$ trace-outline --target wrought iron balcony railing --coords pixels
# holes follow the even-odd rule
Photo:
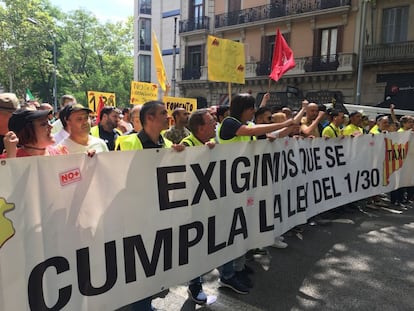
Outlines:
[[[279,0],[279,1],[269,4],[221,14],[215,16],[215,28],[225,27],[235,25],[246,23],[259,21],[281,17],[304,13],[345,6],[349,6],[351,4],[351,0],[304,0],[300,1],[294,0]]]
[[[186,68],[182,68],[181,77],[182,80],[196,80],[200,79],[201,75],[201,67],[184,67]]]
[[[332,71],[339,71],[343,72],[348,71],[354,71],[356,67],[356,58],[355,54],[349,53],[341,53],[325,56],[307,57],[295,58],[296,66],[286,74],[302,74],[315,72]],[[265,76],[270,74],[271,68],[271,61],[262,61],[257,63],[256,72],[256,76]]]
[[[356,55],[352,53],[339,53],[334,55],[313,57],[303,57],[295,58],[296,66],[285,74],[288,76],[302,75],[315,75],[313,73],[333,71],[340,73],[356,72]],[[271,68],[271,61],[254,62],[250,62],[246,62],[245,71],[246,69],[245,75],[246,79],[269,75]],[[207,66],[202,66],[198,67],[187,67],[181,68],[177,75],[181,76],[181,80],[207,80],[207,73],[208,69]]]
[[[201,29],[209,30],[209,26],[210,18],[207,16],[200,16],[202,17],[192,18],[194,19],[183,20],[179,22],[179,33],[183,33],[192,31],[197,30],[203,30]]]
[[[388,62],[398,62],[412,60],[414,59],[414,41],[406,41],[408,42],[403,42],[387,44],[381,44],[369,46],[365,47],[364,63],[369,64],[381,63]]]

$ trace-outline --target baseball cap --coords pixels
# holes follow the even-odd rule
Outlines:
[[[18,99],[14,93],[4,93],[0,94],[0,110],[4,110],[8,111],[13,112],[20,108],[20,104]]]
[[[20,132],[25,126],[28,123],[36,119],[38,119],[46,116],[51,113],[52,113],[52,111],[44,110],[34,110],[20,109],[14,112],[13,112],[8,122],[8,126],[9,130],[13,131],[16,133]]]
[[[87,111],[88,113],[92,113],[92,110],[89,109],[78,103],[74,103],[76,104],[70,104],[64,107],[61,111],[59,115],[62,122],[62,118],[65,120],[67,120],[73,112],[80,111]]]

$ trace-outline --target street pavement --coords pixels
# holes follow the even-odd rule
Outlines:
[[[268,248],[268,255],[257,256],[247,264],[256,271],[251,277],[255,286],[248,295],[239,295],[226,288],[220,288],[218,282],[218,274],[215,270],[205,276],[204,290],[209,295],[217,296],[217,301],[210,305],[200,306],[193,303],[188,297],[186,285],[171,288],[166,298],[153,299],[155,308],[167,311],[186,310],[220,311],[241,310],[257,311],[266,310],[394,310],[414,310],[414,205],[405,207],[390,205],[374,209],[366,207],[342,208],[323,215],[324,219],[314,226],[304,225],[299,228],[304,232],[290,231],[283,236],[289,245],[286,249]]]

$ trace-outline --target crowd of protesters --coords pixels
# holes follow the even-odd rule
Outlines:
[[[378,115],[375,120],[371,120],[360,111],[346,111],[333,108],[327,110],[325,106],[303,100],[300,111],[293,111],[288,107],[269,106],[270,94],[266,94],[257,109],[254,97],[248,93],[236,94],[231,101],[231,105],[197,110],[190,114],[184,108],[177,108],[172,114],[173,126],[164,104],[160,101],[153,101],[141,106],[121,110],[115,107],[105,107],[96,115],[89,109],[78,103],[72,95],[64,95],[61,99],[61,108],[58,115],[54,115],[52,105],[29,102],[22,105],[14,93],[2,93],[0,97],[0,157],[5,158],[36,156],[51,156],[76,153],[86,153],[91,157],[100,152],[131,150],[138,150],[150,148],[172,148],[178,152],[190,147],[205,145],[209,148],[214,148],[215,144],[222,144],[265,139],[272,141],[281,137],[304,138],[355,136],[396,131],[410,131],[414,129],[414,118],[408,115],[397,118],[391,105],[389,115]],[[255,272],[246,265],[246,256],[241,256],[219,267],[220,285],[229,288],[239,294],[248,294],[253,284],[248,275]],[[202,276],[189,281],[188,292],[192,300],[198,304],[206,303],[207,297],[202,288]],[[393,191],[390,196],[392,204],[399,205],[413,199],[413,192],[410,187]],[[151,296],[124,307],[122,310],[152,310]],[[280,236],[276,238],[273,247],[284,248],[288,246]],[[266,253],[266,249],[254,249],[253,253]]]

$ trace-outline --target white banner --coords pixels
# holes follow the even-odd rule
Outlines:
[[[413,185],[414,154],[411,146],[414,137],[408,132],[338,139],[279,139],[272,143],[267,141],[220,145],[211,150],[206,147],[191,147],[180,153],[170,150],[152,149],[134,152],[116,152],[102,153],[90,158],[83,154],[66,156],[21,158],[0,161],[0,310],[112,310],[191,279],[243,254],[249,249],[272,244],[275,237],[315,215],[341,205],[400,187]]]

